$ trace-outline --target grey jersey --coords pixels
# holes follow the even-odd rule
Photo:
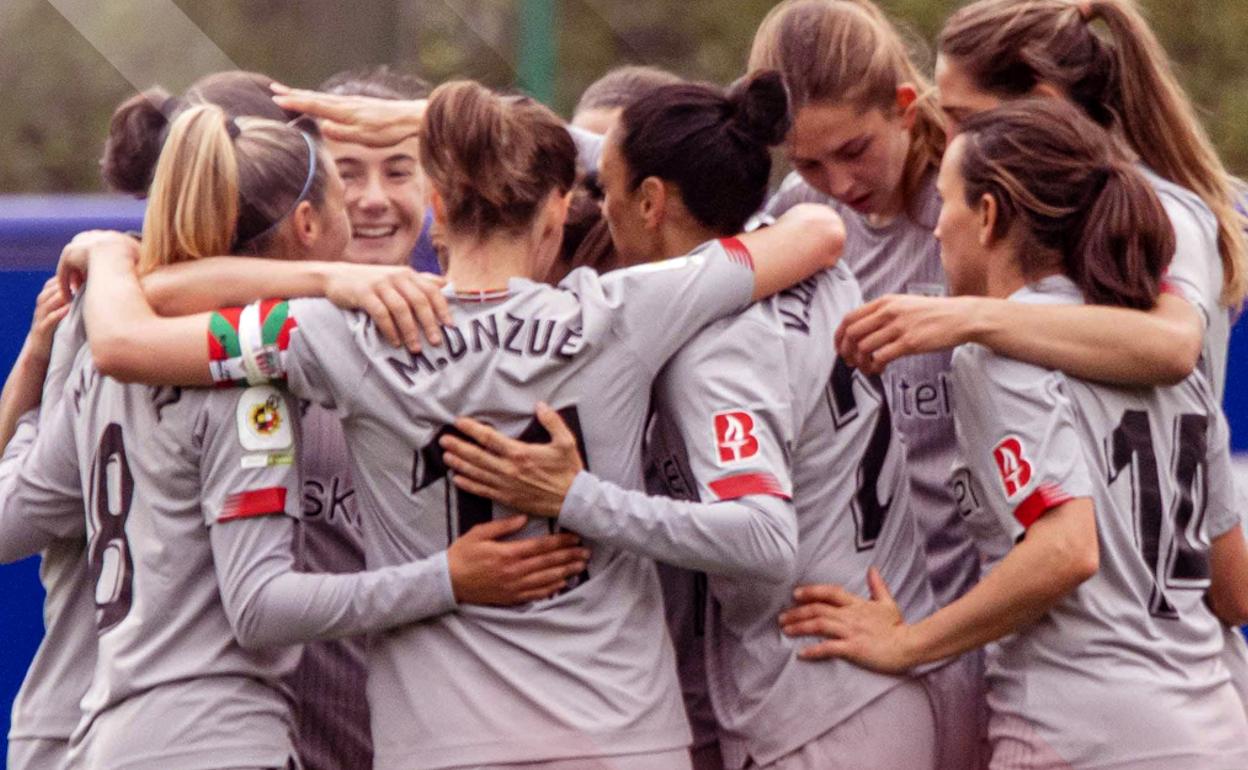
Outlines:
[[[943,351],[902,358],[889,364],[882,378],[895,423],[907,443],[907,461],[912,483],[912,509],[925,542],[928,570],[938,603],[943,606],[964,593],[978,578],[978,562],[969,536],[959,518],[949,490],[949,469],[954,453],[952,418],[948,380],[951,352]],[[946,281],[939,255],[939,245],[933,234],[941,204],[935,185],[935,173],[929,175],[912,210],[880,228],[871,226],[862,215],[807,186],[796,173],[790,175],[766,208],[775,217],[800,202],[824,203],[836,209],[845,222],[847,236],[842,262],[851,269],[867,301],[889,293],[943,296],[946,292]]]
[[[13,705],[9,740],[42,738],[68,741],[81,716],[80,700],[90,684],[95,664],[96,636],[94,626],[94,609],[87,570],[85,536],[76,534],[52,541],[41,553],[40,580],[45,592],[43,613],[45,633]],[[79,299],[57,329],[41,401],[41,423],[50,420],[56,413],[74,361],[86,337]],[[24,458],[25,450],[35,443],[36,423],[25,425],[23,437],[30,443],[18,453]],[[70,502],[67,514],[84,516],[80,503]]]
[[[557,289],[516,278],[501,292],[454,297],[455,325],[446,328],[444,346],[409,355],[386,344],[366,319],[312,299],[290,303],[297,325],[286,356],[291,390],[342,414],[361,508],[368,566],[396,564],[438,552],[473,525],[509,512],[451,487],[437,440],[461,413],[484,419],[509,435],[539,440],[543,434],[533,416],[534,403],[544,398],[578,430],[589,469],[630,489],[642,486],[640,454],[651,380],[668,357],[705,323],[746,306],[754,285],[750,258],[738,242],[715,242],[686,258],[619,271],[601,278],[587,270],[574,271]],[[375,637],[370,659],[369,690],[376,768],[442,767],[659,751],[689,744],[653,562],[608,545],[589,543],[594,550],[586,572],[558,597],[519,608],[472,607]],[[521,536],[548,531],[546,522],[532,522]]]
[[[25,462],[11,500],[5,502],[60,537],[86,530],[99,647],[94,679],[82,702],[85,715],[74,738],[81,761],[89,766],[158,767],[282,766],[291,754],[287,708],[276,679],[293,667],[298,651],[290,647],[251,652],[238,645],[219,593],[208,529],[227,519],[284,512],[295,516],[298,502],[290,413],[277,390],[197,391],[121,384],[98,375],[84,347],[70,377],[64,400]],[[140,731],[112,711],[140,694],[152,705],[194,679],[193,701],[177,701],[161,712],[161,730]],[[85,502],[87,514],[65,515],[66,500]]]
[[[330,770],[334,768],[371,766],[371,740],[366,691],[368,638],[363,636],[306,643],[297,668],[285,679],[293,694],[298,752],[305,770]],[[294,568],[302,572],[350,573],[365,569],[358,509],[342,427],[336,413],[304,400],[299,405],[301,416],[300,468],[303,479],[302,513],[294,542]]]
[[[1146,167],[1137,166],[1154,189],[1168,214],[1176,235],[1176,250],[1167,272],[1167,281],[1198,310],[1205,326],[1201,357],[1198,367],[1212,387],[1216,399],[1221,402],[1225,383],[1227,356],[1231,323],[1231,311],[1220,302],[1224,277],[1218,242],[1218,224],[1215,216],[1205,203],[1194,193],[1161,177]]]
[[[747,757],[764,766],[840,723],[904,680],[869,672],[842,661],[806,662],[797,660],[795,651],[813,640],[784,638],[775,627],[775,617],[791,604],[794,585],[831,582],[865,596],[867,568],[875,564],[882,571],[906,617],[917,620],[936,609],[922,559],[922,541],[914,521],[905,447],[897,435],[882,380],[853,371],[838,359],[829,339],[845,313],[862,303],[859,287],[844,263],[778,295],[770,301],[781,321],[795,436],[792,470],[799,536],[796,579],[789,585],[771,585],[711,577],[712,600],[708,668],[713,699],[724,733],[721,740],[728,767],[743,767]]]
[[[1023,723],[1061,759],[1077,767],[1120,767],[1221,757],[1242,762],[1248,747],[1248,728],[1221,660],[1222,628],[1203,601],[1209,582],[1209,542],[1239,523],[1232,500],[1225,426],[1206,380],[1197,373],[1173,388],[1130,389],[1096,385],[993,354],[981,346],[965,345],[954,354],[954,385],[959,463],[955,473],[961,509],[992,567],[1045,511],[1070,499],[1090,497],[1095,506],[1100,556],[1100,570],[1036,622],[986,648],[992,726]],[[1057,304],[1079,304],[1079,292],[1067,278],[1049,277],[1014,294],[1014,301]]]

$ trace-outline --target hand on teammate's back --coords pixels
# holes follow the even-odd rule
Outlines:
[[[583,572],[590,555],[588,549],[579,546],[579,537],[572,533],[562,533],[510,541],[500,539],[521,531],[527,521],[527,516],[518,515],[477,525],[452,543],[446,552],[453,590],[456,600],[461,603],[508,606],[530,602],[549,597],[565,587],[567,579]]]
[[[396,346],[403,346],[415,353],[421,349],[421,334],[435,347],[443,342],[439,325],[452,323],[449,305],[441,290],[447,282],[440,276],[417,272],[407,267],[334,263],[325,286],[325,297],[339,307],[345,309],[360,309],[369,314],[386,340]]]
[[[865,599],[839,586],[827,585],[799,586],[793,593],[797,604],[780,615],[779,621],[786,636],[822,636],[824,640],[801,649],[798,654],[802,659],[811,661],[840,658],[881,673],[903,673],[914,665],[907,652],[905,640],[908,629],[901,611],[878,570],[872,566],[867,575],[872,598]]]
[[[558,517],[564,500],[576,477],[584,468],[573,433],[557,412],[545,404],[538,404],[536,412],[538,420],[551,436],[549,443],[530,443],[505,436],[489,426],[470,418],[462,417],[454,424],[469,440],[448,434],[440,440],[446,464],[454,471],[452,482],[459,488],[529,514],[553,519]]]
[[[303,113],[319,119],[320,132],[324,137],[337,141],[374,147],[390,147],[418,133],[428,100],[398,100],[349,95],[328,94],[304,89],[293,89],[273,82],[274,100],[283,109]]]
[[[33,356],[46,363],[50,356],[56,327],[69,311],[69,299],[61,290],[56,276],[48,279],[37,297],[31,327],[27,337],[26,347]]]

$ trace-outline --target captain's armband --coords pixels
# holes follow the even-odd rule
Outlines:
[[[212,313],[208,329],[209,363],[212,379],[220,386],[253,386],[284,379],[291,331],[297,326],[287,301],[270,299],[253,303],[242,308],[229,308]]]

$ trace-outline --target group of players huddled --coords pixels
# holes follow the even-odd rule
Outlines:
[[[955,11],[940,34],[933,87],[891,21],[869,0],[784,0],[757,29],[744,77],[726,89],[643,67],[613,71],[588,90],[570,126],[538,102],[458,80],[434,88],[385,68],[336,76],[315,91],[293,90],[254,73],[218,72],[176,97],[154,88],[123,103],[113,116],[102,166],[109,187],[148,199],[142,237],[85,232],[66,247],[0,402],[0,561],[42,554],[46,635],[13,709],[10,770],[546,768],[554,770],[1100,768],[1224,770],[1248,768],[1248,649],[1234,627],[1248,620],[1248,561],[1220,406],[1230,322],[1248,287],[1248,257],[1237,192],[1133,0],[977,0]],[[769,196],[773,146],[781,146],[795,171]]]

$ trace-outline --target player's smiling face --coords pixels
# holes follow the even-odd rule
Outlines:
[[[414,137],[389,147],[373,148],[355,144],[325,140],[325,148],[334,159],[344,184],[346,209],[350,219],[351,237],[345,258],[350,262],[406,265],[420,235],[425,213],[425,189],[424,178],[418,163],[418,140]]]
[[[965,141],[957,137],[946,152],[939,172],[937,187],[942,199],[942,206],[935,233],[941,247],[940,258],[946,273],[950,295],[985,295],[987,290],[988,261],[990,254],[983,241],[983,218],[978,206],[972,207],[966,202],[965,185],[961,170],[962,159]]]
[[[902,202],[901,187],[910,140],[907,120],[900,110],[890,113],[874,108],[863,111],[852,105],[835,103],[814,103],[801,108],[796,114],[786,147],[788,158],[794,168],[810,186],[865,215],[890,216],[899,212]]]

